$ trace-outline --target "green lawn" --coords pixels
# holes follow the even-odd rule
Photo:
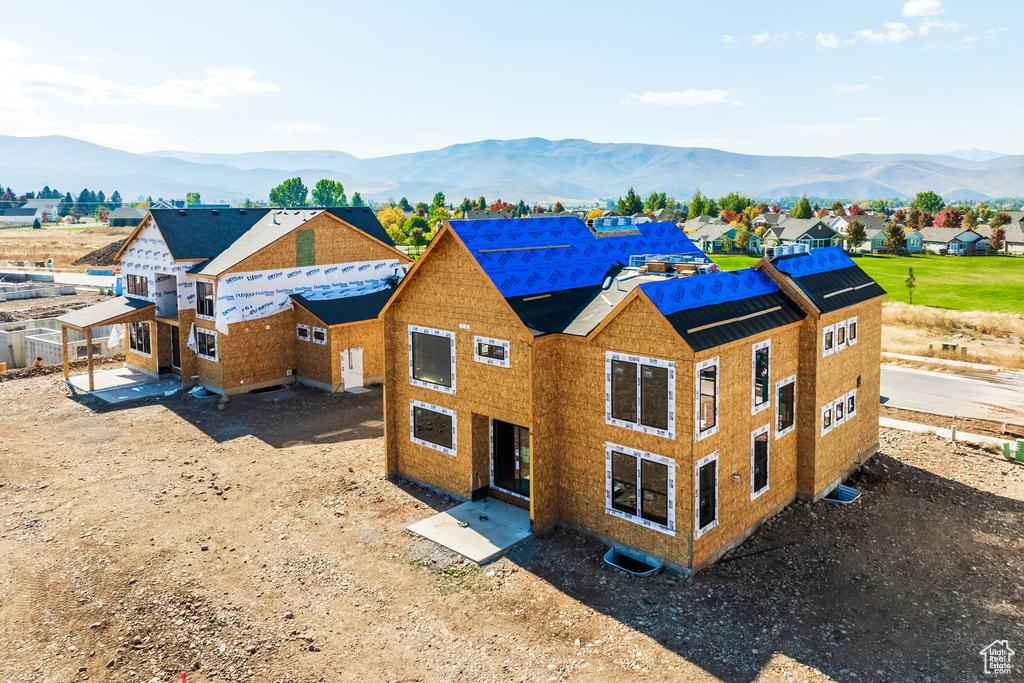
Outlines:
[[[913,303],[941,308],[959,310],[983,310],[1024,315],[1024,257],[1003,256],[995,257],[955,257],[932,255],[898,256],[877,255],[858,255],[853,257],[855,262],[887,291],[891,299],[908,302],[909,298],[904,282],[908,268],[913,267],[917,283]],[[724,255],[712,254],[712,259],[724,269],[731,270],[752,266],[759,258],[743,255]]]

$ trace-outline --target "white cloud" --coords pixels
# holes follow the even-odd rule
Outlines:
[[[292,133],[295,132],[323,132],[327,130],[326,126],[320,124],[308,123],[295,123],[283,124],[279,123],[271,126],[271,131]]]
[[[901,12],[902,15],[908,17],[924,17],[937,15],[945,11],[942,7],[940,0],[910,0],[903,5]]]
[[[196,109],[219,109],[218,100],[236,95],[264,93],[278,89],[276,85],[258,80],[256,71],[232,67],[219,67],[205,70],[203,80],[191,80],[174,77],[161,84],[146,86],[123,84],[60,66],[35,63],[26,64],[9,62],[0,69],[0,110],[44,104],[44,98],[87,107],[145,105],[164,107]]]
[[[864,38],[873,43],[879,44],[889,42],[902,42],[915,33],[905,24],[897,22],[890,22],[883,24],[887,32],[879,33],[869,29],[865,29],[856,31],[857,36]]]
[[[980,39],[976,36],[965,36],[964,39],[965,42],[972,42],[977,41]]]
[[[737,100],[731,100],[728,91],[717,89],[708,90],[690,89],[685,91],[664,92],[660,93],[652,92],[645,92],[639,95],[634,93],[619,103],[626,104],[639,103],[660,106],[696,106],[710,104],[727,104],[742,105],[743,103]]]
[[[0,38],[0,59],[12,59],[17,57],[24,51],[24,47],[22,45]]]
[[[866,84],[855,84],[857,85],[843,86],[838,86],[834,88],[838,92],[846,93],[860,91],[864,91],[869,89],[869,86]]]
[[[771,39],[771,35],[767,30],[765,32],[751,36],[755,43],[764,43]]]
[[[872,75],[872,80],[884,80],[884,76],[880,75],[874,75],[873,77]]]
[[[818,33],[816,39],[818,46],[829,49],[838,47],[840,42],[840,41],[837,35],[833,33],[826,34]]]
[[[731,43],[737,43],[739,42],[737,38],[728,34],[724,34],[722,38],[722,42]]]
[[[935,20],[927,20],[922,23],[918,30],[921,35],[928,35],[932,29],[938,29],[947,33],[955,33],[965,25],[954,21],[943,22]]]

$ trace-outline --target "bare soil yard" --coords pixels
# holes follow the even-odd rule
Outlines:
[[[0,434],[0,672],[10,681],[178,681],[184,669],[190,681],[629,681],[984,681],[979,650],[996,639],[1008,639],[1018,651],[1024,642],[1024,540],[1024,470],[985,451],[924,436],[883,432],[882,451],[855,481],[864,497],[850,507],[792,505],[723,562],[689,580],[669,572],[639,580],[603,564],[601,543],[566,528],[527,540],[498,562],[478,569],[404,530],[407,525],[455,502],[382,476],[381,393],[330,396],[304,388],[235,398],[220,412],[215,402],[177,395],[113,409],[66,396],[63,384],[52,375],[0,383],[5,425]]]
[[[44,260],[50,257],[54,258],[54,267],[60,269],[84,271],[90,266],[86,264],[76,266],[72,265],[74,261],[91,252],[106,246],[113,242],[127,237],[134,229],[130,227],[91,227],[83,229],[48,229],[16,228],[0,230],[0,266],[7,265],[13,261],[31,261]]]
[[[110,295],[101,295],[97,292],[81,291],[76,294],[56,297],[45,297],[34,299],[28,299],[0,301],[0,322],[15,322],[45,318],[57,317],[71,310],[75,310],[111,299]]]

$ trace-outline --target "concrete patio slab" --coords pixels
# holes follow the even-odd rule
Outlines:
[[[529,511],[489,498],[481,501],[467,502],[408,526],[409,530],[449,549],[478,564],[483,564],[493,559],[515,544],[531,536]]]
[[[108,403],[114,404],[163,394],[180,389],[180,382],[175,379],[157,379],[147,374],[133,371],[127,368],[118,368],[94,372],[94,382],[95,390],[90,394]],[[77,392],[88,393],[88,374],[72,376],[68,382]]]

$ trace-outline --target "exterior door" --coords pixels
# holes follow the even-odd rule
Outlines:
[[[180,371],[181,364],[180,355],[180,331],[177,325],[171,327],[171,367]]]
[[[492,479],[495,487],[528,499],[530,495],[530,434],[527,428],[497,420],[492,420]]]
[[[363,387],[363,347],[359,347],[341,351],[342,380],[345,390]]]

